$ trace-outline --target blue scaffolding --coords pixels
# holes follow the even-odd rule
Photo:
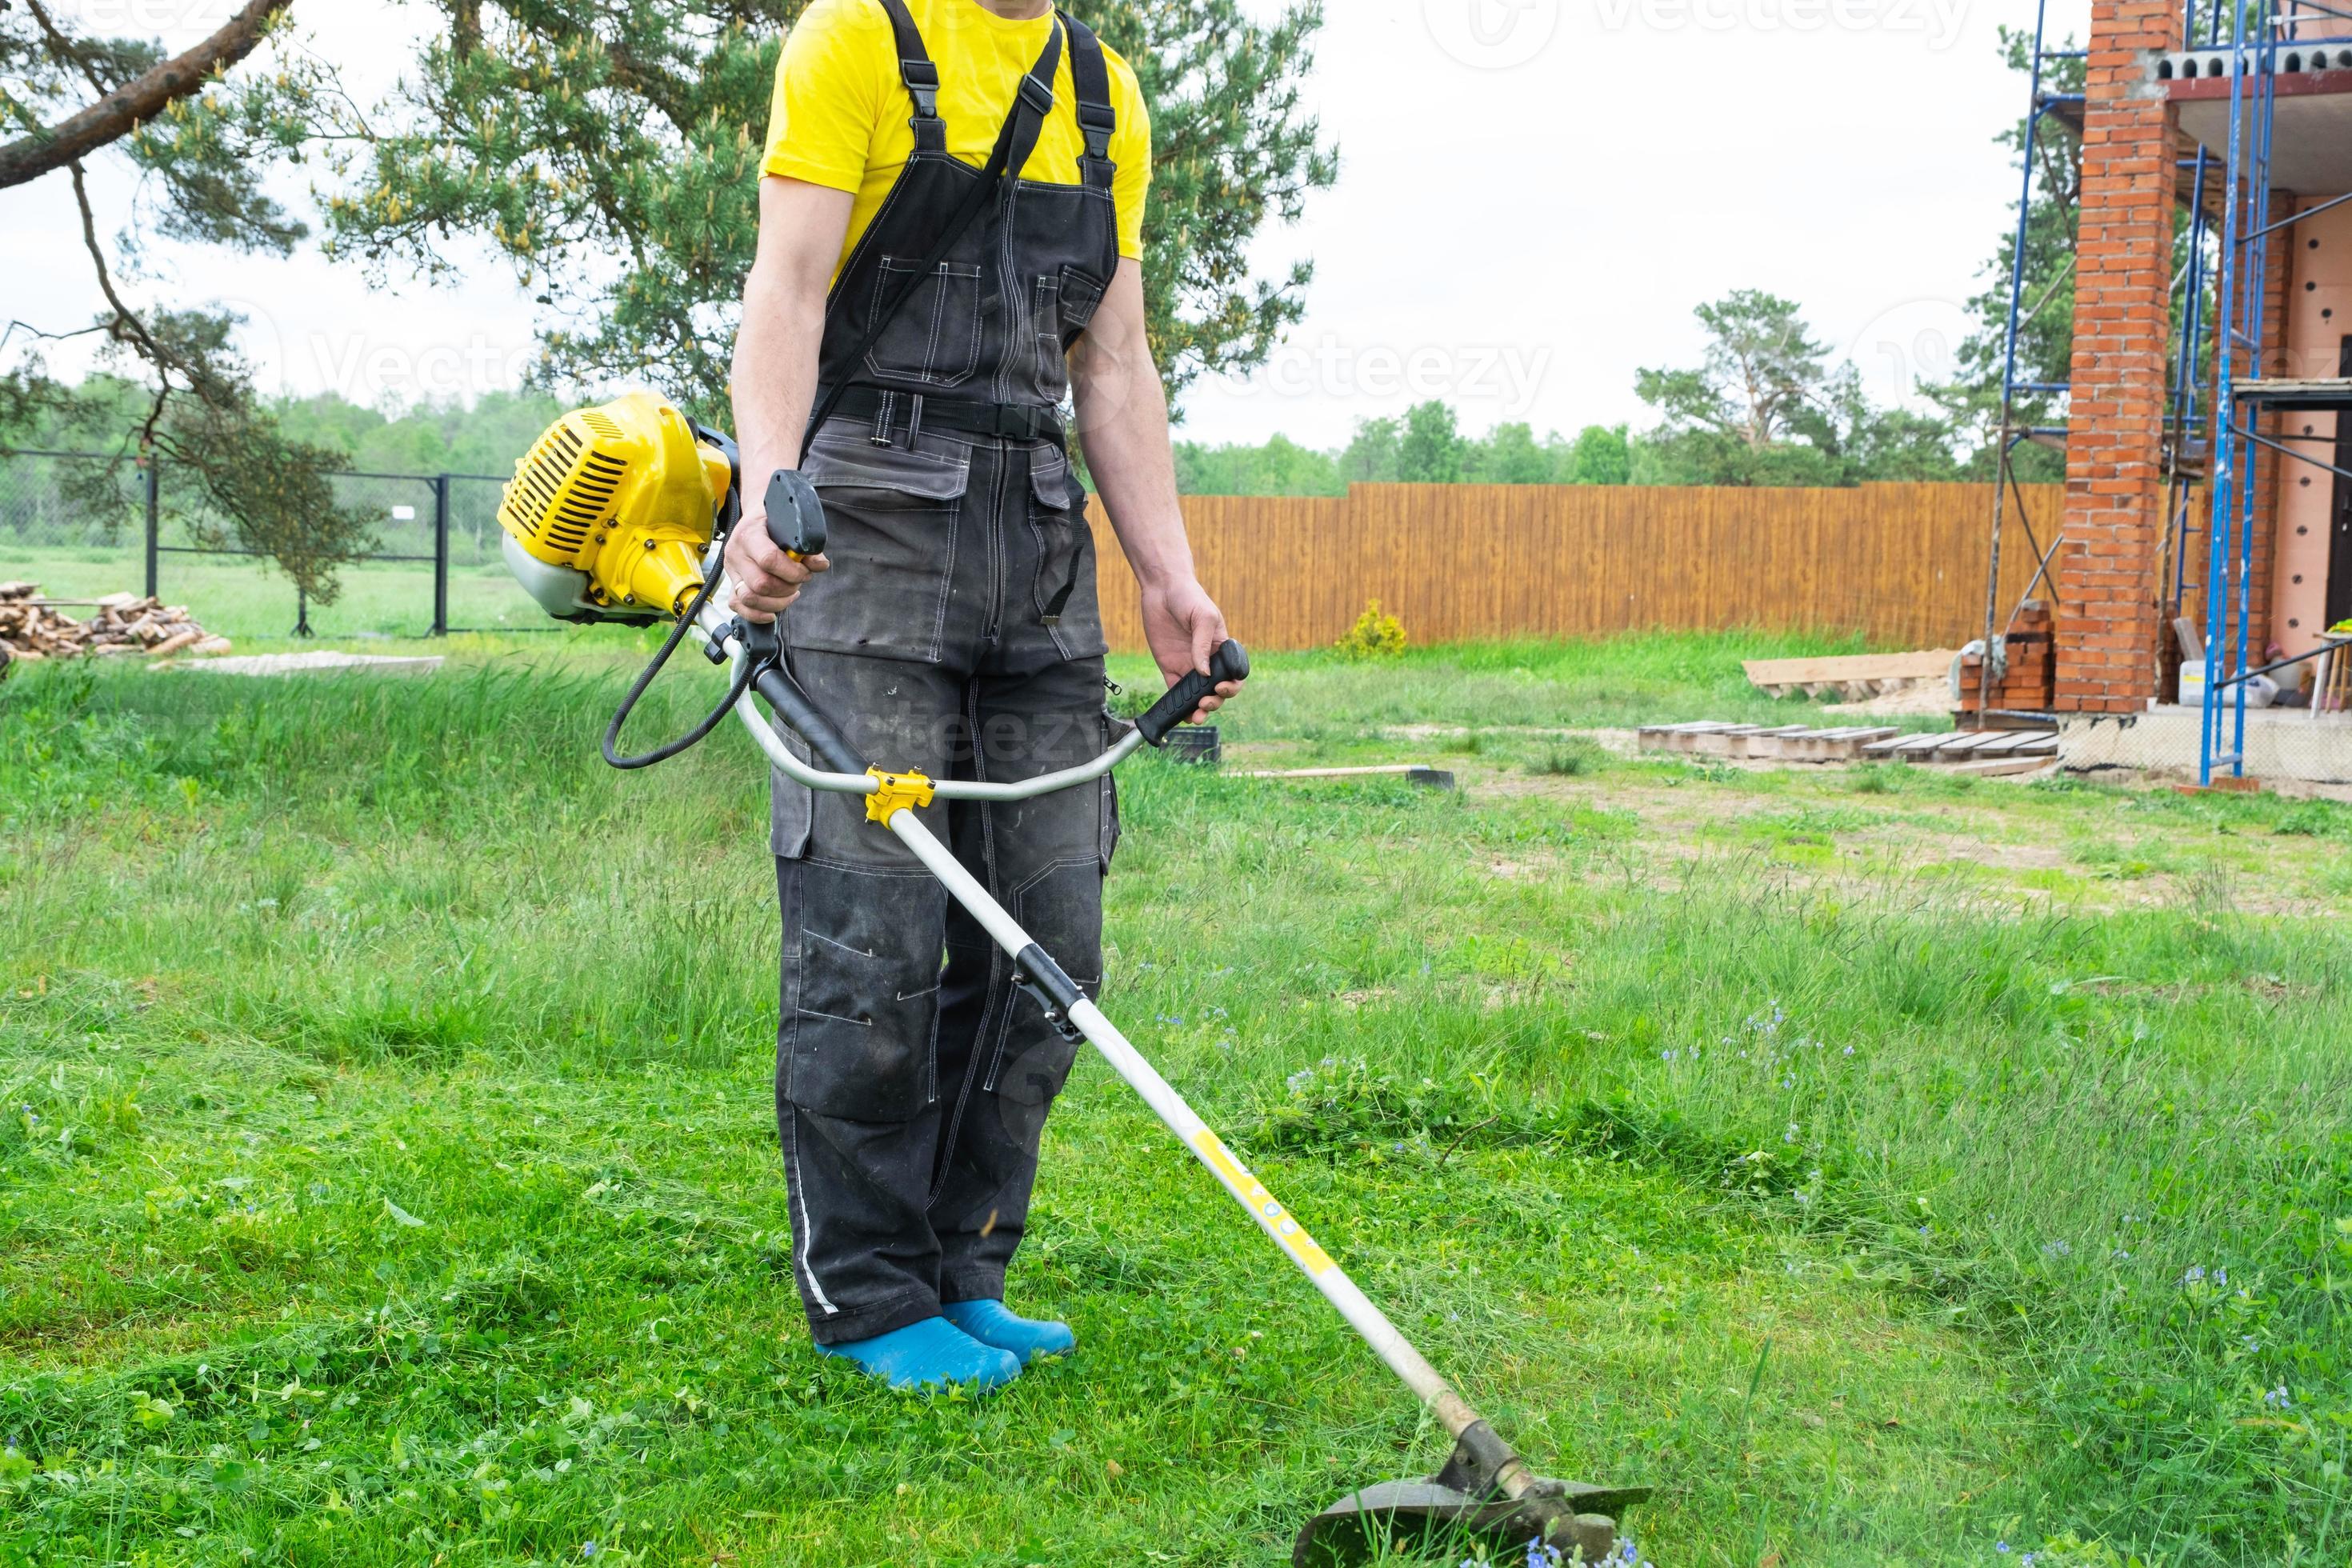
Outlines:
[[[2256,541],[2265,466],[2288,458],[2352,481],[2352,473],[2284,443],[2261,426],[2277,413],[2327,411],[2352,417],[2352,381],[2270,376],[2273,241],[2305,219],[2352,200],[2351,195],[2273,217],[2280,80],[2307,72],[2352,68],[2352,0],[2188,0],[2184,54],[2158,66],[2159,80],[2226,77],[2230,84],[2227,145],[2218,153],[2201,144],[2178,165],[2180,195],[2187,211],[2182,259],[2173,281],[2171,375],[2164,432],[2168,601],[2177,624],[2193,599],[2202,599],[2204,678],[2199,775],[2209,785],[2218,772],[2243,776],[2248,683],[2281,666],[2257,665],[2251,637]],[[2058,289],[2031,307],[2024,298],[2038,149],[2050,117],[2080,115],[2084,98],[2044,89],[2050,64],[2083,52],[2049,47],[2047,0],[2038,9],[2004,365],[2000,438],[2000,480],[1987,598],[1987,691],[1998,657],[2002,535],[2012,498],[2038,560],[2025,598],[2052,573],[2063,531],[2044,550],[2024,510],[2012,458],[2027,440],[2063,445],[2066,425],[2020,427],[2014,415],[2021,396],[2068,396],[2072,385],[2021,381],[2018,351],[2022,329]],[[2201,481],[2209,491],[2200,509],[2195,490]],[[2203,577],[2191,575],[2201,552]]]

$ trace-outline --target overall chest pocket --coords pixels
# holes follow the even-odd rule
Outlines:
[[[970,380],[980,369],[984,299],[981,266],[943,261],[915,287],[866,358],[868,370],[877,376],[918,382],[932,387],[953,387]],[[896,299],[919,271],[919,262],[885,256],[877,268],[866,319],[870,322]]]
[[[861,435],[827,432],[817,437],[803,466],[825,505],[831,571],[816,576],[783,618],[788,641],[794,648],[939,663],[951,594],[961,515],[969,478],[969,458],[874,446]]]

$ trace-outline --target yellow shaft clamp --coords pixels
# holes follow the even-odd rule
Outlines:
[[[869,822],[887,826],[898,813],[905,809],[928,807],[934,801],[935,792],[932,781],[919,773],[890,773],[872,767],[867,773],[877,781],[877,788],[866,797]]]

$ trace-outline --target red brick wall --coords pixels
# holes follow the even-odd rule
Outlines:
[[[2182,16],[2177,0],[2094,0],[2087,83],[2065,531],[2057,581],[2062,594],[2054,691],[2057,710],[2124,711],[2144,709],[2157,689],[2165,502],[2162,470],[2176,193],[2173,111],[2150,91],[2150,53],[2181,47]]]

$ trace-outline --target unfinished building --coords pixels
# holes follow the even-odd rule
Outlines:
[[[1988,710],[2016,700],[2003,637],[2020,632],[2020,658],[2046,660],[2045,711],[2060,716],[2069,765],[2191,768],[2205,784],[2256,775],[2352,783],[2352,637],[2336,629],[2352,623],[2352,0],[2095,0],[2087,50],[2060,47],[2045,32],[2037,37],[2028,163],[2053,117],[2079,126],[2083,143],[2071,378],[2055,387],[2021,379],[2014,343],[2031,310],[2020,248],[2004,401],[2003,481],[2024,442],[2063,446],[2067,458],[2063,517],[2021,516],[2022,492],[2006,482],[1994,537],[1996,584],[2003,551],[2031,551],[2029,608],[1988,596]],[[2038,397],[2063,401],[2063,424],[2027,428],[2014,411]],[[2054,90],[2060,59],[2081,61],[2082,91]],[[2046,605],[2054,609],[2046,626],[2025,624]],[[2030,176],[2020,235],[2034,199]]]

